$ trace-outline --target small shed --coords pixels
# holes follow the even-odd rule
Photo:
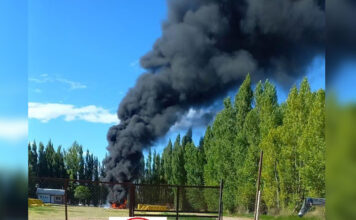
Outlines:
[[[45,203],[62,204],[64,203],[64,200],[65,190],[61,189],[57,189],[41,188],[37,188],[36,195],[37,193],[37,198],[41,200]]]

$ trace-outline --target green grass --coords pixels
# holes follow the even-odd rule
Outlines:
[[[302,219],[307,220],[320,220],[319,218],[311,217],[305,217],[301,218],[297,216],[284,216],[286,217],[282,216],[277,217],[269,216],[261,216],[260,220],[304,220]]]
[[[108,209],[98,207],[76,206],[68,206],[68,220],[108,220],[108,217],[113,217],[128,216],[129,214],[127,209],[124,210]],[[45,206],[33,207],[29,207],[28,211],[29,215],[29,220],[65,220],[65,210],[64,205],[47,205]],[[198,218],[186,217],[182,217],[179,219],[188,220],[210,220],[213,218]],[[168,217],[168,220],[174,220],[176,217]]]

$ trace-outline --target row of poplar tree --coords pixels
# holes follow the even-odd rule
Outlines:
[[[48,177],[81,180],[89,180],[98,181],[104,174],[104,169],[96,156],[89,152],[89,150],[83,152],[83,146],[75,142],[68,149],[64,149],[59,145],[56,150],[50,140],[45,146],[41,141],[38,145],[34,140],[33,142],[28,144],[28,158],[29,188],[28,192],[30,197],[36,197],[36,187],[62,189],[64,186],[64,182],[60,180],[47,180],[42,177]],[[81,183],[69,182],[68,189],[68,197],[69,203],[79,203],[79,200],[85,200],[84,203],[98,205],[101,200],[106,200],[107,190],[102,190],[98,185]]]
[[[211,126],[207,127],[205,134],[198,146],[194,146],[190,129],[182,139],[179,134],[173,144],[170,140],[161,155],[149,152],[148,157],[145,162],[145,172],[141,181],[148,183],[159,183],[197,185],[218,185],[221,179],[225,180],[223,197],[224,208],[230,212],[251,212],[254,208],[259,157],[262,149],[264,153],[262,173],[262,210],[274,214],[282,210],[297,211],[300,207],[303,197],[325,197],[325,91],[321,89],[315,92],[311,91],[310,86],[306,78],[302,81],[299,89],[295,86],[290,90],[287,100],[279,105],[277,98],[276,87],[268,81],[258,83],[253,91],[250,78],[248,74],[237,93],[233,103],[229,97],[224,100],[224,108],[216,116]],[[208,194],[206,200],[211,200]]]

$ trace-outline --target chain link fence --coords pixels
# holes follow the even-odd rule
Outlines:
[[[166,216],[174,219],[178,219],[184,217],[190,217],[221,218],[222,206],[222,195],[223,185],[217,186],[192,186],[170,185],[156,185],[124,183],[83,180],[62,179],[58,178],[29,178],[29,220],[43,220],[47,219],[56,220],[103,220],[109,217],[130,216]]]

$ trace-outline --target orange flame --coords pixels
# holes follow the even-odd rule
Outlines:
[[[127,205],[127,200],[124,200],[124,203],[121,204],[117,203],[112,203],[111,206],[112,208],[117,209],[126,209]]]

